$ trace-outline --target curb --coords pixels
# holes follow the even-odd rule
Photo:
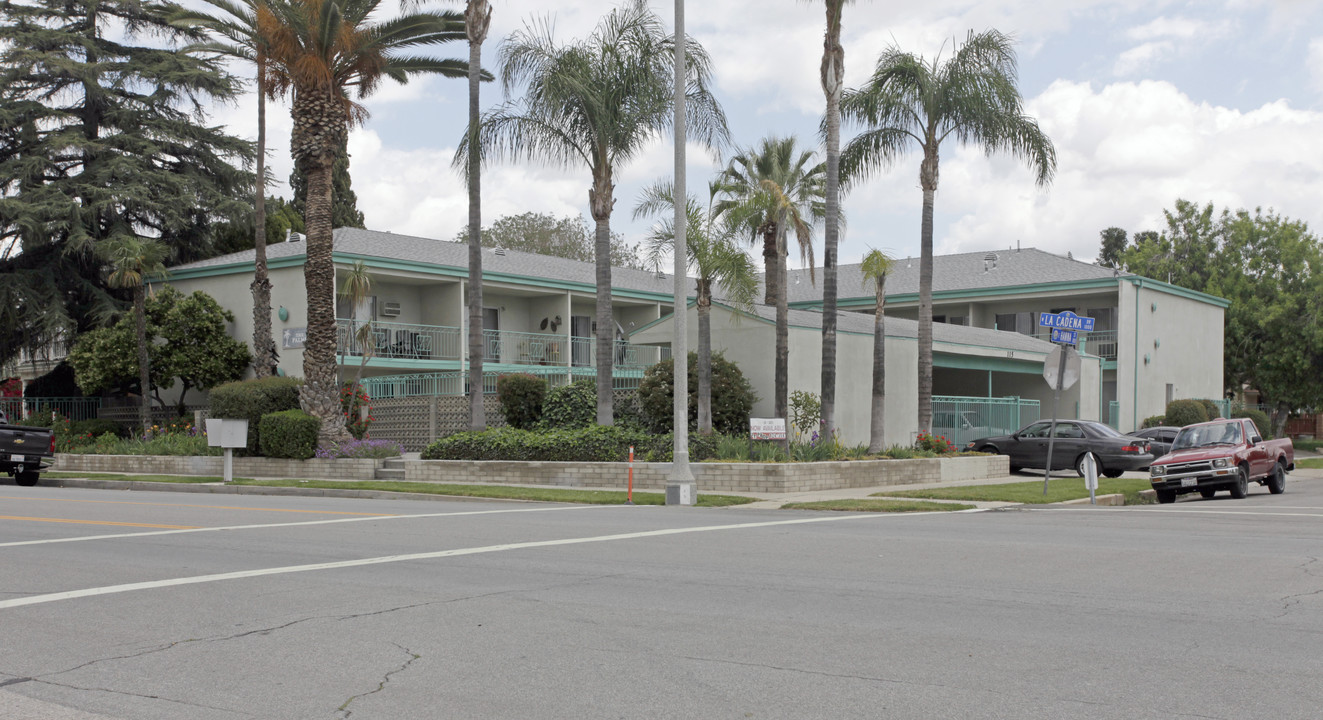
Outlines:
[[[539,501],[505,498],[494,498],[439,494],[368,490],[257,486],[241,485],[169,483],[134,481],[83,479],[61,479],[42,482],[42,486],[135,491],[147,491],[239,495],[321,497],[372,499],[392,499],[437,501],[530,503]]]
[[[1121,493],[1115,493],[1095,496],[1097,506],[1121,506],[1125,505],[1125,495]],[[1072,500],[1064,501],[1056,504],[1063,505],[1089,505],[1091,501],[1087,498],[1080,498]],[[1142,492],[1153,492],[1151,490]]]

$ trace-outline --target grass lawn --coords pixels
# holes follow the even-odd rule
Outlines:
[[[624,504],[628,493],[621,491],[564,489],[492,485],[472,485],[371,481],[336,481],[291,479],[273,480],[259,480],[235,477],[232,485],[384,491],[549,502],[589,504]],[[189,483],[210,483],[223,482],[220,477],[109,474],[54,472],[41,474],[44,479],[82,478],[150,482]],[[697,506],[718,507],[744,504],[754,502],[755,498],[726,495],[699,494],[696,502]],[[665,493],[647,492],[634,492],[632,501],[637,505],[665,505]]]
[[[1295,462],[1297,468],[1310,469],[1323,469],[1323,458],[1316,457],[1314,458],[1297,458]]]
[[[784,504],[781,509],[799,509],[856,512],[937,512],[973,509],[975,506],[962,504],[882,499],[842,499],[835,500]]]
[[[1043,495],[1043,484],[1041,480],[1017,483],[981,485],[902,491],[888,491],[874,494],[874,497],[902,497],[1038,504],[1053,503],[1090,497],[1082,478],[1053,478],[1049,482],[1047,495]],[[1126,504],[1140,504],[1139,491],[1152,488],[1147,478],[1099,478],[1098,495],[1121,493],[1126,494]]]

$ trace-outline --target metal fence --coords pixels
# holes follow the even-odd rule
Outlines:
[[[364,378],[361,382],[369,397],[376,398],[465,396],[469,390],[468,373],[460,371],[445,371],[441,372],[391,375]],[[538,367],[522,367],[515,370],[484,372],[482,394],[491,395],[497,393],[497,380],[502,375],[516,373],[530,374],[545,379],[552,388],[579,380],[596,378],[596,370],[592,368]],[[625,369],[617,368],[613,374],[613,391],[637,389],[645,371],[641,369]]]
[[[948,439],[959,448],[971,441],[985,437],[1009,434],[1040,418],[1040,404],[1038,400],[1021,398],[1017,396],[998,398],[947,396],[933,396],[933,432]]]
[[[102,398],[72,397],[9,397],[0,399],[0,406],[13,424],[37,414],[54,412],[73,421],[85,420],[97,417],[102,403]]]

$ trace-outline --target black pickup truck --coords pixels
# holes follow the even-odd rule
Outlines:
[[[14,477],[19,486],[33,486],[37,484],[41,470],[45,469],[53,463],[55,446],[53,433],[50,429],[6,424],[6,419],[0,416],[0,471]]]

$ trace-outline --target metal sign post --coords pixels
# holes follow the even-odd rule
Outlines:
[[[1039,325],[1052,329],[1052,340],[1066,345],[1059,345],[1050,353],[1045,361],[1043,374],[1045,379],[1054,390],[1052,418],[1049,430],[1047,459],[1044,474],[1043,496],[1047,495],[1052,465],[1060,392],[1071,387],[1078,381],[1080,373],[1080,358],[1073,346],[1077,339],[1076,331],[1093,331],[1094,318],[1080,317],[1070,311],[1059,313],[1040,313]]]

